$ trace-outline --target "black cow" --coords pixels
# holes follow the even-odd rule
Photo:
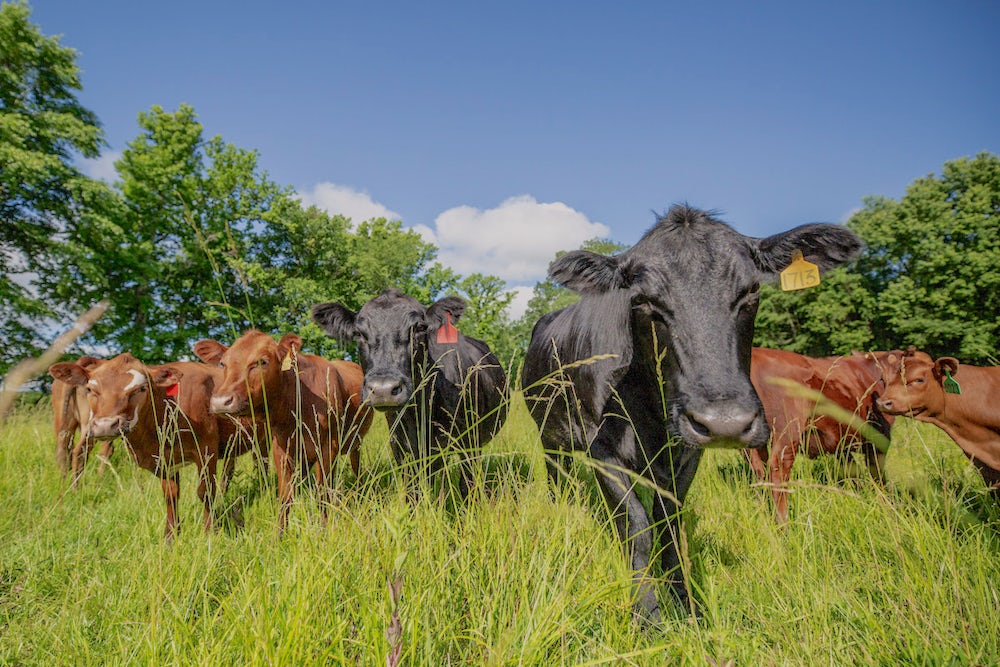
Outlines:
[[[612,258],[581,250],[568,253],[551,263],[549,277],[582,295],[580,302],[541,318],[534,327],[523,370],[525,396],[546,450],[557,452],[572,449],[587,451],[596,462],[600,487],[614,513],[617,532],[630,551],[639,608],[648,619],[658,621],[661,612],[647,571],[654,540],[649,516],[635,491],[637,476],[650,478],[659,490],[653,501],[653,519],[660,542],[662,569],[682,607],[690,608],[686,585],[678,567],[678,513],[696,471],[704,447],[760,448],[770,436],[761,405],[749,378],[751,348],[760,279],[772,279],[789,264],[796,249],[823,271],[854,258],[863,246],[857,235],[842,226],[812,223],[763,239],[745,237],[708,213],[685,206],[674,206],[630,249]],[[556,462],[547,457],[550,477],[556,477]]]
[[[430,465],[433,474],[442,468],[442,449],[453,441],[464,452],[489,441],[505,422],[508,400],[508,385],[503,368],[486,343],[459,333],[454,326],[464,311],[466,302],[456,297],[446,297],[426,308],[415,299],[396,289],[389,289],[367,303],[356,313],[337,303],[317,304],[312,309],[312,317],[329,335],[342,341],[357,340],[360,363],[364,371],[363,401],[387,414],[391,432],[391,447],[397,463],[402,465],[404,452]],[[471,472],[469,458],[463,455],[460,493],[467,495]]]

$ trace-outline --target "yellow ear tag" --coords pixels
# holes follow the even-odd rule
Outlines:
[[[292,365],[291,350],[289,351],[284,358],[281,365],[281,371],[286,371],[291,369]]]
[[[791,264],[780,273],[781,289],[785,291],[804,289],[816,286],[821,282],[817,265],[803,259],[801,251],[794,250]]]

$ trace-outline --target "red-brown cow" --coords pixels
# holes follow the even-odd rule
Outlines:
[[[194,346],[195,354],[207,363],[221,365],[225,378],[214,391],[211,401],[211,410],[216,413],[248,417],[270,432],[273,459],[278,479],[279,514],[278,525],[279,534],[285,529],[294,493],[294,475],[299,471],[306,471],[314,465],[321,510],[325,519],[336,457],[342,452],[348,455],[354,474],[359,472],[360,442],[370,427],[373,411],[361,402],[362,371],[360,365],[346,361],[333,361],[299,352],[302,342],[299,336],[287,333],[279,342],[259,331],[248,331],[229,348],[213,340],[202,340]]]
[[[944,357],[934,360],[926,353],[912,347],[907,350],[881,354],[884,361],[885,392],[876,403],[884,414],[907,416],[939,427],[949,435],[978,469],[995,498],[1000,502],[1000,367],[979,367],[960,363],[954,357]]]
[[[878,446],[856,429],[858,421],[867,423],[888,440],[892,421],[875,409],[875,400],[882,389],[881,374],[876,356],[857,353],[847,356],[813,358],[785,351],[754,347],[751,359],[751,380],[762,402],[771,431],[770,456],[767,447],[745,451],[758,480],[770,482],[777,522],[784,523],[788,520],[788,496],[787,485],[796,454],[801,450],[811,458],[826,453],[835,453],[847,459],[853,451],[862,451],[873,477],[881,481],[884,468],[884,446]],[[806,391],[797,391],[797,385],[822,394],[825,399],[850,415],[853,425],[826,413],[822,404],[817,408],[817,400]]]
[[[56,460],[64,480],[69,470],[73,470],[72,486],[76,486],[83,469],[93,441],[86,437],[86,427],[90,417],[90,410],[84,387],[71,385],[54,378],[51,391],[51,396],[54,415],[54,428],[56,435]],[[103,441],[100,459],[100,469],[101,473],[113,453],[113,441]],[[101,363],[99,359],[85,356],[78,359],[76,363],[88,367]],[[78,429],[82,437],[74,446],[74,442]]]
[[[239,436],[237,422],[209,414],[209,399],[222,374],[219,369],[192,362],[175,362],[157,366],[147,366],[127,352],[97,365],[88,367],[77,363],[61,363],[53,365],[50,370],[53,376],[71,385],[85,387],[92,416],[85,435],[96,440],[108,440],[121,437],[137,465],[160,478],[166,505],[165,537],[172,541],[178,530],[176,505],[179,494],[179,468],[192,462],[199,470],[198,496],[204,502],[204,528],[212,528],[217,466],[220,457],[230,459],[249,449],[250,440]],[[227,461],[227,473],[232,465]]]

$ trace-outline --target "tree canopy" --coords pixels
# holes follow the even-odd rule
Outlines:
[[[868,247],[854,265],[832,271],[816,289],[785,293],[770,287],[764,288],[756,329],[756,344],[811,354],[842,354],[854,349],[894,349],[915,345],[933,356],[955,356],[968,363],[989,363],[997,358],[1000,331],[1000,157],[983,152],[973,158],[961,158],[945,163],[940,176],[928,175],[914,181],[899,202],[880,195],[866,198],[863,206],[846,224],[864,239]]]
[[[51,293],[52,275],[65,269],[69,258],[64,235],[72,231],[101,186],[82,175],[74,163],[76,156],[97,157],[103,144],[102,131],[95,114],[78,102],[77,94],[82,88],[74,50],[61,45],[57,38],[46,37],[30,21],[30,9],[24,1],[0,4],[0,340],[0,368],[6,367],[19,358],[35,352],[45,341],[40,331],[47,319],[60,314],[56,306],[57,298]]]
[[[74,51],[32,25],[27,3],[0,4],[0,340],[0,372],[55,337],[57,323],[105,298],[112,306],[86,340],[91,352],[112,353],[128,350],[150,363],[190,357],[191,343],[209,336],[229,341],[251,326],[273,334],[298,331],[311,351],[328,356],[350,354],[310,322],[309,307],[333,299],[356,309],[388,287],[398,287],[427,304],[448,293],[463,296],[469,306],[458,327],[490,344],[504,362],[518,363],[538,317],[574,302],[577,296],[546,279],[536,284],[526,314],[512,323],[507,313],[514,294],[494,275],[461,276],[437,261],[437,248],[397,220],[353,220],[302,204],[294,190],[271,181],[256,150],[235,147],[219,136],[206,137],[193,108],[183,104],[171,112],[158,105],[138,114],[138,132],[115,165],[117,180],[111,185],[84,176],[76,160],[98,156],[104,144],[100,123],[75,97],[82,88]],[[815,355],[840,354],[855,349],[892,349],[914,344],[934,355],[951,355],[973,364],[994,361],[1000,339],[1000,158],[990,152],[945,163],[941,174],[917,178],[899,200],[870,196],[847,224],[864,238],[868,248],[856,263],[830,272],[816,289],[787,293],[763,286],[755,343]],[[581,247],[607,255],[625,248],[611,240],[593,239]]]

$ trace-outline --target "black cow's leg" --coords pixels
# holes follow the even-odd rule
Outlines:
[[[694,478],[703,450],[679,446],[666,448],[661,452],[652,468],[658,492],[653,495],[653,513],[655,529],[661,550],[661,563],[664,577],[670,582],[673,593],[681,608],[690,612],[690,603],[688,591],[680,564],[680,512],[686,495]]]
[[[633,570],[633,578],[636,600],[644,617],[651,622],[658,623],[662,617],[655,592],[655,585],[648,572],[652,543],[652,537],[650,519],[635,490],[633,473],[629,473],[629,467],[614,448],[608,446],[602,436],[607,437],[606,432],[613,429],[619,432],[618,439],[612,438],[614,446],[620,446],[620,440],[625,430],[617,426],[606,428],[619,420],[608,420],[591,447],[591,456],[598,461],[597,478],[606,501],[612,512],[617,532],[629,556]]]

